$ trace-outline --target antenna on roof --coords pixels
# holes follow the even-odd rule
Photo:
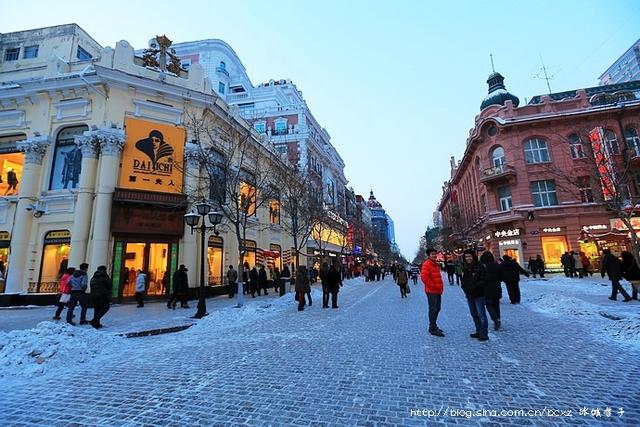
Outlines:
[[[542,66],[541,70],[533,77],[536,78],[545,80],[548,88],[549,94],[553,93],[552,92],[549,81],[554,79],[554,75],[549,76],[547,72],[547,69],[543,61],[543,59],[541,53],[539,54]]]
[[[493,56],[491,52],[490,57],[492,69],[492,72],[495,73],[495,70]]]

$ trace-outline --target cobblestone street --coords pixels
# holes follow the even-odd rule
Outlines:
[[[261,315],[246,322],[240,315],[235,322],[217,323],[215,311],[205,323],[180,333],[127,340],[123,350],[107,348],[94,360],[72,367],[62,376],[50,373],[34,378],[14,378],[0,383],[2,400],[1,425],[387,425],[461,424],[470,425],[571,425],[640,425],[638,352],[593,336],[582,326],[502,301],[503,330],[490,333],[490,341],[482,343],[468,337],[473,325],[460,287],[446,286],[439,326],[447,333],[445,339],[427,335],[426,302],[421,285],[413,286],[408,299],[400,299],[399,291],[390,279],[370,284],[355,279],[342,288],[338,310],[322,309],[320,300],[299,314],[290,293],[291,305],[265,308]],[[482,417],[468,412],[451,417],[452,410],[519,410],[571,411],[571,416],[493,417],[488,411]],[[613,415],[592,416],[592,410],[612,407]],[[440,415],[427,418],[428,411],[441,411]],[[523,298],[527,300],[526,281],[523,285]],[[578,413],[587,407],[588,417]],[[255,300],[249,304],[269,304]]]

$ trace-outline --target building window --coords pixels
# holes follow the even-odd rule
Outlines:
[[[222,159],[218,161],[210,162],[207,166],[211,181],[210,182],[209,195],[210,199],[214,204],[221,205],[226,202],[227,188],[226,172],[223,161]]]
[[[246,212],[248,216],[254,216],[256,213],[256,187],[244,181],[241,181],[240,186],[240,207],[242,212]]]
[[[279,146],[278,145],[277,150],[282,154],[287,154],[287,146],[283,145]]]
[[[619,148],[616,136],[614,132],[610,130],[606,130],[604,136],[605,149],[609,155],[619,154]]]
[[[82,153],[80,149],[75,143],[75,137],[83,134],[83,132],[89,130],[86,125],[63,128],[57,136],[54,154],[49,189],[54,190],[72,188],[76,188],[78,184],[81,171]]]
[[[220,60],[219,66],[220,70],[226,70],[226,66],[225,62],[221,61]]]
[[[589,176],[584,176],[582,177],[578,177],[578,181],[577,179],[579,189],[580,199],[583,203],[590,203],[594,202],[593,189],[592,190],[591,180]]]
[[[286,120],[280,120],[275,122],[275,129],[274,134],[277,135],[281,135],[286,134],[287,130],[287,124]]]
[[[553,180],[544,180],[540,181],[535,181],[531,182],[531,190],[533,202],[536,207],[553,206],[558,205],[555,183]]]
[[[531,138],[526,141],[524,145],[525,155],[525,160],[527,164],[531,164],[549,162],[550,158],[548,149],[546,141],[540,138]]]
[[[34,45],[32,46],[28,46],[24,48],[23,57],[23,59],[27,59],[36,58],[38,54],[39,45]]]
[[[571,134],[568,139],[569,139],[570,149],[572,159],[585,158],[584,148],[581,140],[578,134]]]
[[[631,153],[630,153],[632,157],[640,157],[640,136],[639,138],[636,128],[630,127],[625,129],[625,138],[626,144]]]
[[[88,60],[92,59],[92,55],[90,53],[80,46],[78,46],[77,51],[77,56],[76,54],[77,59],[82,60]]]
[[[513,205],[512,204],[512,198],[510,188],[509,186],[503,186],[498,188],[498,194],[500,210],[503,211],[507,211],[511,209]]]
[[[495,173],[501,173],[503,170],[503,166],[506,162],[504,150],[502,147],[497,147],[492,151],[491,155],[492,159],[492,165],[495,169]]]
[[[191,63],[191,59],[186,59],[188,60],[183,60],[181,63],[181,68],[185,70],[189,70]]]
[[[219,92],[220,94],[224,94],[225,92],[225,84],[221,82],[219,82]]]
[[[481,198],[482,202],[482,206],[484,210],[485,214],[487,212],[489,208],[488,204],[488,200],[486,192],[485,194],[482,194]]]
[[[274,199],[269,202],[269,218],[270,224],[280,224],[280,203],[279,201]]]
[[[266,124],[263,122],[259,122],[254,125],[255,130],[259,133],[261,134],[266,132]]]
[[[9,48],[5,50],[4,60],[7,61],[14,61],[19,59],[19,56],[20,48]]]

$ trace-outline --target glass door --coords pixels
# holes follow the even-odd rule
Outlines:
[[[139,270],[145,271],[145,261],[146,243],[125,243],[124,266],[122,276],[123,291],[122,293],[123,297],[132,297],[135,293],[135,287],[138,269]]]
[[[169,282],[168,259],[169,247],[169,243],[148,243],[148,266],[146,271],[148,272],[148,289],[147,294],[158,296],[165,295]]]

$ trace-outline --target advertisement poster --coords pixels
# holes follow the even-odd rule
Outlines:
[[[185,132],[182,128],[166,124],[161,124],[133,118],[127,118],[125,122],[126,142],[123,150],[120,180],[120,188],[159,192],[178,193],[182,192],[183,170],[183,157],[185,138]]]

